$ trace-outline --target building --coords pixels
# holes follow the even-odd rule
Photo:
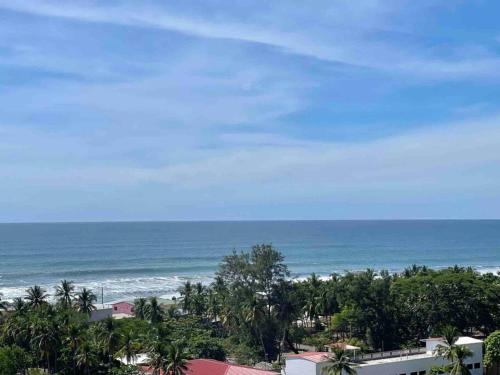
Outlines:
[[[426,346],[422,348],[417,348],[410,350],[400,350],[380,353],[362,354],[358,355],[353,361],[357,363],[356,371],[358,375],[425,375],[430,373],[430,369],[434,366],[446,364],[448,361],[435,355],[434,351],[438,345],[445,345],[441,338],[431,338],[423,341],[425,341]],[[287,375],[321,375],[325,374],[324,369],[328,367],[329,353],[321,352],[303,352],[305,353],[288,355],[286,359],[285,369],[283,373]],[[455,344],[460,345],[465,345],[472,351],[473,355],[469,358],[467,358],[466,363],[472,375],[483,375],[482,363],[483,351],[483,341],[468,337],[460,337]]]
[[[95,310],[91,311],[89,320],[92,322],[100,321],[112,316],[113,314],[113,310],[111,306],[101,305]]]
[[[112,311],[113,317],[117,318],[130,317],[134,316],[134,304],[130,302],[124,301],[122,302],[118,302],[111,305],[112,307]]]
[[[271,371],[255,369],[247,366],[235,365],[215,360],[207,359],[194,359],[187,362],[187,369],[185,372],[186,375],[279,375],[278,373]],[[143,367],[142,372],[149,374],[153,373],[152,369]],[[161,375],[165,375],[162,372]]]

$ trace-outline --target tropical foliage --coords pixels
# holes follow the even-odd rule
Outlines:
[[[484,363],[485,367],[493,367],[496,363],[496,365],[500,364],[500,330],[497,330],[488,336],[485,341],[485,348]]]
[[[387,350],[415,345],[419,340],[433,334],[441,334],[447,343],[435,354],[448,358],[453,367],[447,368],[450,372],[467,374],[463,361],[471,354],[454,343],[458,335],[473,332],[491,333],[500,326],[500,277],[492,274],[480,274],[469,268],[456,267],[440,270],[432,270],[425,267],[413,266],[398,274],[370,270],[320,277],[314,274],[302,281],[293,282],[282,254],[271,245],[256,245],[249,252],[234,252],[223,259],[212,283],[208,285],[187,282],[182,287],[175,305],[165,306],[156,297],[135,300],[135,317],[121,320],[107,319],[92,323],[89,318],[95,308],[96,296],[90,289],[77,289],[71,281],[63,280],[51,296],[42,286],[35,285],[27,290],[26,295],[3,305],[9,311],[0,313],[0,374],[22,373],[29,368],[39,368],[62,375],[113,374],[134,374],[138,371],[133,365],[139,354],[148,354],[152,369],[158,373],[167,371],[172,375],[183,374],[188,358],[210,358],[223,360],[229,355],[245,365],[263,361],[281,363],[285,352],[297,352],[298,344],[310,344],[321,350],[328,343],[335,341],[349,342],[366,350]],[[336,352],[331,359],[329,374],[344,373],[355,374],[355,369],[346,353]],[[498,360],[499,334],[493,334],[486,347],[492,361]],[[444,326],[445,322],[457,328]]]

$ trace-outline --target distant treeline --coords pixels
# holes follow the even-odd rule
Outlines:
[[[133,358],[139,353],[149,353],[154,369],[166,368],[174,363],[182,367],[187,358],[212,358],[222,360],[228,356],[236,358],[242,363],[255,363],[260,361],[279,362],[284,352],[297,350],[297,344],[304,343],[320,348],[331,341],[350,341],[367,350],[382,350],[419,345],[419,340],[438,333],[443,326],[453,326],[463,333],[471,335],[488,335],[500,326],[500,276],[492,274],[480,274],[471,268],[453,267],[436,271],[422,266],[412,266],[398,274],[369,270],[321,279],[313,274],[306,281],[295,282],[291,280],[282,254],[270,245],[257,245],[248,252],[234,253],[223,258],[212,285],[186,283],[180,290],[181,297],[174,306],[162,307],[155,298],[135,300],[135,318],[116,321],[111,319],[91,324],[87,318],[94,307],[95,295],[87,290],[76,293],[72,282],[64,281],[55,292],[58,304],[48,305],[46,291],[36,286],[28,290],[26,296],[16,299],[13,311],[3,314],[0,323],[0,373],[9,374],[5,358],[16,358],[11,368],[41,367],[60,374],[133,374],[136,370],[117,361],[119,357]]]

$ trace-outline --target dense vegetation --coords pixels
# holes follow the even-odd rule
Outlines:
[[[30,287],[25,297],[14,300],[13,310],[3,314],[0,323],[0,373],[8,375],[31,367],[46,368],[50,373],[67,374],[134,374],[133,367],[120,365],[116,358],[133,359],[139,353],[148,353],[154,368],[182,372],[187,358],[212,358],[222,360],[229,356],[243,363],[266,361],[279,363],[282,352],[297,351],[299,342],[320,348],[330,342],[340,340],[358,343],[365,350],[381,350],[418,345],[419,340],[440,331],[444,325],[453,325],[460,333],[488,335],[500,326],[500,277],[492,274],[481,275],[469,268],[455,267],[438,271],[415,265],[399,274],[369,270],[321,279],[314,274],[302,282],[291,282],[288,269],[281,254],[269,245],[254,246],[250,252],[234,253],[224,258],[212,284],[208,286],[187,283],[182,287],[177,304],[169,307],[161,306],[156,298],[135,300],[135,319],[107,320],[91,324],[87,318],[94,308],[95,298],[91,291],[84,289],[76,294],[72,282],[63,281],[54,294],[57,304],[48,304],[48,294],[39,286]]]

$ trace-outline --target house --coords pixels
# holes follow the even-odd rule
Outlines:
[[[360,354],[356,356],[355,362],[357,365],[356,370],[358,375],[425,375],[430,373],[430,369],[434,366],[446,364],[447,360],[434,354],[436,347],[445,344],[441,338],[431,338],[423,341],[425,341],[426,347],[404,350],[400,350],[378,353]],[[321,375],[325,373],[324,370],[329,364],[329,353],[321,352],[305,352],[300,354],[293,354],[286,357],[285,371],[286,375]],[[482,363],[483,351],[483,341],[468,337],[460,337],[455,344],[467,346],[474,354],[465,361],[472,375],[483,375]]]
[[[130,302],[124,301],[120,302],[114,303],[110,306],[112,306],[112,311],[113,317],[117,318],[130,317],[134,316],[134,304]]]
[[[187,369],[185,372],[186,375],[279,375],[278,373],[271,371],[255,369],[247,366],[235,365],[224,362],[208,359],[194,359],[187,362]],[[142,372],[149,374],[153,374],[153,369],[143,367]],[[164,375],[162,372],[160,375]]]
[[[113,315],[113,311],[112,307],[104,305],[101,306],[100,306],[95,310],[91,311],[89,320],[92,322],[100,321],[112,316]]]

